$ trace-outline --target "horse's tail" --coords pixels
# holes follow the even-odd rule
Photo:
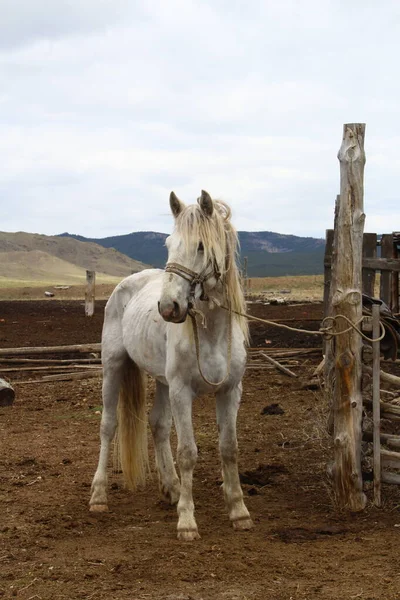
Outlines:
[[[145,483],[146,475],[149,469],[148,460],[147,426],[146,403],[146,380],[145,375],[131,359],[127,359],[124,367],[122,380],[120,388],[118,407],[118,419],[117,444],[119,460],[127,488],[134,490],[137,486]]]

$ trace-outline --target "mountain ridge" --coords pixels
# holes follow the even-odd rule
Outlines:
[[[267,231],[253,232],[238,231],[241,259],[247,255],[248,261],[248,275],[254,277],[289,275],[308,275],[319,274],[323,272],[323,260],[325,245],[325,240],[321,238],[304,237]],[[62,233],[59,237],[69,237],[82,242],[90,242],[98,244],[106,248],[113,248],[126,255],[159,268],[164,268],[167,258],[167,251],[165,245],[165,240],[169,234],[151,231],[143,231],[102,238],[87,238],[78,234]]]

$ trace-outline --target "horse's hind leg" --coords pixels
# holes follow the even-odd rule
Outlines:
[[[103,408],[100,429],[100,433],[101,445],[98,466],[94,476],[91,488],[90,510],[94,512],[104,512],[108,510],[107,497],[107,469],[109,457],[110,446],[115,434],[117,423],[117,409],[120,385],[121,384],[125,358],[120,357],[117,359],[109,359],[104,361],[102,394],[103,398]]]
[[[217,393],[217,420],[219,432],[219,442],[222,464],[223,486],[225,500],[229,513],[229,517],[235,529],[240,530],[246,530],[254,526],[243,500],[243,493],[240,484],[237,460],[238,451],[237,447],[236,426],[237,413],[239,406],[241,394],[241,388],[237,387],[232,390]]]
[[[170,436],[172,421],[172,416],[169,397],[169,388],[161,383],[156,381],[156,390],[154,404],[150,414],[149,419],[154,441],[157,467],[159,479],[160,490],[164,498],[172,504],[178,503],[180,492],[180,484],[173,461],[170,442]]]

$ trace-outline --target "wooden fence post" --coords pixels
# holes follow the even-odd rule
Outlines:
[[[324,259],[324,293],[323,297],[324,313],[324,317],[328,316],[329,308],[329,300],[331,284],[331,273],[332,257],[334,238],[334,229],[326,229],[326,241]]]
[[[393,290],[393,302],[392,309],[394,313],[398,313],[400,308],[400,284],[399,280],[400,276],[399,272],[393,272],[392,276],[393,278],[392,286]],[[394,248],[394,254],[395,258],[400,258],[400,232],[393,232]]]
[[[333,292],[336,288],[335,278],[336,276],[336,270],[333,265],[336,265],[338,225],[337,223],[340,200],[340,195],[337,195],[335,201],[334,224],[334,229],[327,232],[327,245],[324,262],[329,263],[329,271],[325,270],[324,308],[324,317],[332,316],[331,311]],[[334,404],[332,391],[334,387],[335,377],[335,339],[324,339],[323,346],[323,351],[325,359],[324,369],[325,387],[329,409],[329,413],[327,425],[327,430],[330,435],[333,435],[334,423]]]
[[[248,276],[247,272],[248,268],[248,258],[246,255],[243,260],[243,269],[242,273],[243,283],[243,289],[245,294],[248,293]]]
[[[362,275],[362,291],[366,294],[372,297],[375,297],[375,287],[376,273],[375,269],[363,268]],[[377,234],[373,233],[365,233],[363,237],[363,258],[376,258],[377,252]]]
[[[380,298],[386,303],[389,308],[392,308],[392,279],[393,273],[389,270],[385,270],[381,272],[380,285]],[[383,234],[381,241],[381,258],[392,258],[393,256],[394,247],[393,236],[390,234]]]
[[[344,124],[342,144],[338,154],[341,175],[340,196],[337,218],[337,235],[335,239],[335,262],[332,266],[332,317],[343,315],[356,325],[362,317],[362,247],[365,216],[363,212],[363,180],[365,160],[364,144],[365,124]],[[362,413],[361,374],[362,368],[361,357],[362,337],[352,329],[344,333],[349,328],[344,319],[338,318],[335,328],[337,333],[343,332],[335,338],[335,383],[333,393],[334,427],[334,463],[333,472],[336,498],[340,506],[355,511],[362,510],[365,506],[366,500],[362,486],[361,459]]]
[[[96,273],[94,271],[86,270],[86,279],[87,285],[86,283],[85,300],[85,312],[86,316],[93,316],[94,312],[95,302],[95,279]]]
[[[372,343],[373,359],[373,447],[373,463],[374,485],[374,502],[376,506],[381,507],[381,457],[380,434],[380,340]],[[381,334],[380,321],[380,306],[373,303],[372,310],[372,338],[377,340]]]

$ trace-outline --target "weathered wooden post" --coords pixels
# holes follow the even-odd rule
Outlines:
[[[343,315],[354,324],[359,324],[362,317],[362,247],[365,216],[363,212],[363,179],[365,160],[364,144],[365,124],[344,124],[342,144],[338,154],[341,175],[340,200],[337,209],[337,234],[335,238],[335,254],[336,262],[332,266],[332,297],[331,316]],[[333,472],[335,491],[339,505],[357,511],[365,507],[366,500],[362,486],[361,458],[362,420],[362,402],[361,383],[362,365],[361,358],[362,338],[354,329],[344,332],[350,328],[344,319],[338,318],[335,327],[337,333],[343,332],[335,338],[335,381],[333,393],[334,433],[334,461]]]
[[[248,258],[246,255],[243,260],[243,269],[242,273],[243,283],[243,289],[246,295],[247,292],[248,294],[248,277],[247,273],[248,263]]]
[[[94,312],[95,300],[95,280],[96,272],[88,270],[86,272],[86,279],[85,304],[85,312],[86,316],[93,316]]]
[[[373,395],[372,399],[373,403],[373,463],[374,485],[374,502],[376,506],[381,507],[381,458],[380,435],[380,341],[375,341],[372,343],[373,359]],[[373,303],[372,310],[372,339],[378,340],[381,333],[380,324],[380,306]]]

